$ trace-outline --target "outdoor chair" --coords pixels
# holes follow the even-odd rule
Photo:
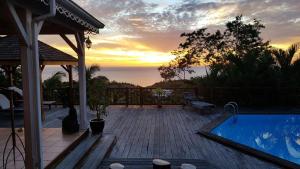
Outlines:
[[[210,112],[217,106],[213,105],[215,104],[209,103],[196,96],[194,93],[190,92],[184,92],[184,97],[185,105],[191,106],[193,108],[206,111],[210,111]]]
[[[5,95],[1,94],[0,94],[0,112],[7,114],[11,113],[10,112],[10,101]],[[17,114],[23,113],[24,110],[23,107],[14,107],[14,112]]]
[[[20,89],[14,86],[8,87],[8,89],[12,91],[13,91],[13,92],[18,94],[18,97],[16,98],[21,98],[23,97],[23,93],[22,89]],[[42,104],[49,107],[49,110],[51,110],[52,105],[55,105],[56,103],[56,101],[51,101],[43,100]],[[19,99],[15,99],[15,103],[14,101],[15,106],[22,107],[23,107],[23,100]]]

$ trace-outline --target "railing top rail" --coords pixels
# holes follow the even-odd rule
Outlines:
[[[108,89],[158,89],[155,87],[108,87]],[[165,87],[167,88],[162,87],[161,89],[196,89],[194,88],[180,88],[176,87],[178,88],[172,87]]]

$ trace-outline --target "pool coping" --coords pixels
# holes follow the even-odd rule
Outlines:
[[[213,129],[222,123],[230,117],[232,116],[228,114],[223,114],[223,115],[212,121],[203,127],[202,129],[198,131],[198,135],[199,134],[209,139],[219,143],[227,147],[229,147],[246,154],[249,155],[253,156],[257,158],[285,168],[290,169],[300,168],[300,165],[297,164],[289,161],[264,152],[236,142],[230,140],[212,133],[211,132]]]

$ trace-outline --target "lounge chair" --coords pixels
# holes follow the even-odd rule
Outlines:
[[[0,95],[0,112],[6,113],[10,113],[10,101],[5,95],[1,94]],[[16,114],[23,113],[24,109],[21,107],[14,107],[14,111]]]
[[[212,111],[216,106],[214,104],[210,103],[207,102],[202,100],[202,99],[198,97],[194,94],[190,92],[185,92],[184,95],[185,105],[187,105],[191,106],[191,107],[196,109],[203,110]]]
[[[23,97],[23,93],[22,89],[18,88],[14,86],[8,87],[8,89],[12,91],[13,91],[13,92],[18,94],[18,98]],[[49,110],[51,110],[52,105],[55,105],[56,103],[56,101],[51,101],[43,100],[42,104],[49,107]],[[16,98],[14,103],[18,106],[23,106],[23,100],[18,99],[20,100],[18,100]]]

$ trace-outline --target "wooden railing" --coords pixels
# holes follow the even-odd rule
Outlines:
[[[155,95],[155,88],[107,88],[106,94],[107,96],[107,100],[108,104],[113,105],[153,105],[158,104],[158,99]],[[183,93],[186,92],[192,92],[196,94],[197,90],[194,88],[165,88],[162,90],[167,91],[165,90],[171,91],[170,94],[160,98],[161,100],[160,99],[161,104],[166,105],[180,105],[184,104]]]
[[[300,106],[300,88],[284,88],[262,87],[241,88],[237,87],[201,87],[197,88],[163,88],[166,90],[170,90],[172,91],[171,95],[162,98],[161,103],[167,105],[180,105],[184,104],[183,95],[184,92],[191,92],[209,102],[214,103],[218,105],[223,105],[229,101],[237,101],[240,105],[251,106]],[[153,93],[156,88],[140,88],[107,88],[105,93],[107,102],[110,105],[153,105],[157,104],[157,100]],[[55,100],[59,104],[67,104],[68,98],[68,88],[62,88],[50,90],[44,89],[44,100]],[[79,103],[79,93],[77,88],[73,89],[74,95],[74,103],[77,104]]]
[[[240,105],[251,106],[300,106],[300,88],[286,88],[280,87],[282,88],[270,87],[246,87],[242,88],[238,87],[214,87],[210,88],[198,88],[198,93],[203,96],[209,101],[219,105],[223,105],[229,101],[237,101]]]

